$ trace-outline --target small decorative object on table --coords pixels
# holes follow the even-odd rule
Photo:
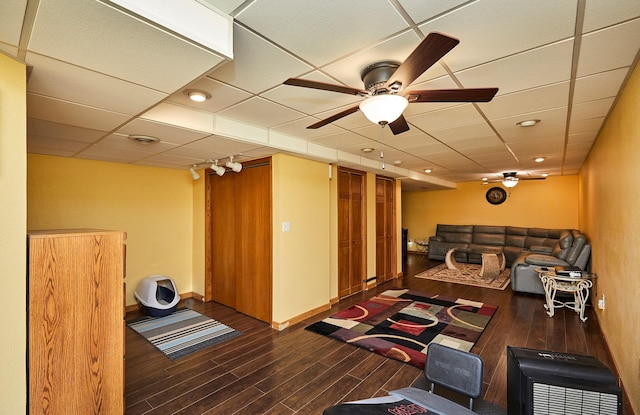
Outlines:
[[[553,267],[541,267],[535,269],[539,276],[545,291],[546,302],[545,308],[549,317],[553,317],[555,308],[566,307],[578,313],[582,322],[584,322],[588,319],[584,315],[586,305],[589,295],[589,291],[592,286],[592,279],[596,278],[596,275],[584,272],[576,273],[569,270],[557,270]],[[557,292],[573,294],[575,301],[564,302],[556,299]]]

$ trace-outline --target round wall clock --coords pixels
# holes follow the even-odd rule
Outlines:
[[[502,203],[506,200],[507,196],[506,192],[503,188],[499,187],[492,187],[487,191],[486,196],[487,201],[493,205],[497,205]]]

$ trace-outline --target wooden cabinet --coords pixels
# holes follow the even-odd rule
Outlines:
[[[366,212],[365,197],[365,173],[341,167],[338,170],[338,293],[340,298],[362,291],[365,287],[366,254],[365,247]]]
[[[63,230],[59,231],[36,231],[28,233],[28,328],[29,332],[28,347],[29,414],[124,414],[124,314],[125,233],[117,231],[81,230]]]

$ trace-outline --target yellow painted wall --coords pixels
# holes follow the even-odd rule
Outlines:
[[[192,259],[192,291],[195,293],[204,297],[205,291],[205,279],[206,275],[205,270],[205,174],[203,170],[198,170],[201,178],[193,183],[193,204],[192,208],[193,226],[193,237],[192,244],[193,248]],[[207,301],[206,297],[204,300]]]
[[[484,186],[479,182],[470,182],[458,183],[457,189],[413,192],[402,192],[402,226],[408,229],[409,250],[416,250],[414,240],[427,239],[435,234],[437,224],[460,224],[501,225],[549,228],[578,228],[578,176],[565,176],[561,177],[550,177],[545,180],[535,181],[522,181],[512,190],[507,189],[508,199],[500,205],[492,205],[485,200],[486,191],[493,185],[500,186],[499,182]]]
[[[594,292],[596,298],[605,293],[606,306],[604,310],[595,309],[601,327],[635,412],[640,414],[640,331],[637,326],[640,319],[640,308],[638,304],[640,293],[640,194],[637,183],[640,173],[640,164],[638,160],[640,153],[640,65],[635,70],[581,170],[580,177],[580,223],[591,240],[593,248],[592,259],[592,270],[598,275]]]
[[[273,320],[279,324],[315,308],[329,304],[331,290],[330,281],[330,184],[328,164],[277,153],[272,159],[273,189]],[[282,227],[283,222],[290,222],[290,232],[283,232]]]
[[[27,163],[28,205],[27,225],[29,229],[78,228],[94,228],[122,230],[127,233],[127,256],[126,277],[127,289],[126,304],[131,305],[136,303],[133,294],[139,280],[149,275],[158,274],[170,276],[175,282],[180,293],[192,292],[193,234],[193,181],[186,171],[86,160],[73,159],[29,154]]]
[[[0,414],[24,414],[26,406],[26,338],[27,334],[26,317],[26,177],[26,68],[24,64],[15,61],[0,53],[0,213],[0,263],[2,286],[4,294],[0,303],[0,313],[3,317],[3,327],[10,328],[0,339],[0,355],[2,359],[0,374]]]

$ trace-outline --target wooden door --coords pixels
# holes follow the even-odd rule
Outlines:
[[[272,233],[271,220],[272,216],[271,179],[271,167],[269,162],[252,165],[246,163],[238,177],[242,178],[241,183],[236,184],[235,191],[237,203],[234,207],[236,219],[235,232],[236,253],[235,258],[236,280],[236,310],[271,324],[272,314]]]
[[[210,214],[209,235],[207,239],[210,243],[211,261],[208,282],[213,285],[208,291],[212,292],[206,298],[234,308],[236,308],[236,283],[235,279],[236,271],[235,267],[236,257],[235,253],[236,245],[234,238],[228,236],[236,234],[235,223],[235,213],[232,207],[236,205],[235,190],[236,182],[236,175],[230,173],[220,176],[208,172],[207,176],[208,182],[207,188],[211,190],[211,195],[207,199],[211,201],[209,208]]]
[[[234,308],[238,311],[271,324],[272,304],[272,225],[271,170],[270,159],[262,159],[257,161],[244,162],[242,171],[238,173],[229,171],[221,177],[211,172],[207,171],[206,196],[206,232],[205,239],[206,261],[206,298]]]
[[[341,168],[338,171],[338,291],[341,298],[363,290],[365,277],[365,210],[364,187],[365,181],[364,173]]]
[[[376,269],[377,283],[387,281],[395,277],[395,262],[396,258],[395,247],[395,184],[393,180],[385,177],[376,177]]]

